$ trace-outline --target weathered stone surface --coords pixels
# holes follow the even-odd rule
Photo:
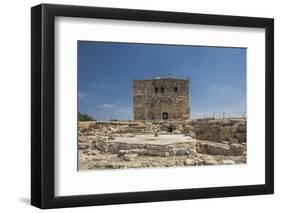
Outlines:
[[[196,165],[196,161],[193,159],[187,159],[184,161],[184,165],[187,166],[192,166]]]
[[[195,160],[197,166],[198,165],[203,165],[203,159],[202,159],[198,157],[194,157],[193,159]]]
[[[237,156],[242,155],[244,154],[245,150],[245,146],[238,144],[231,144],[230,146],[229,155]]]
[[[206,122],[198,122],[195,126],[196,138],[200,140],[206,140],[220,142],[221,140],[221,125],[220,123],[216,124],[211,123],[208,121]]]
[[[232,160],[222,160],[222,163],[226,165],[232,165],[236,163]]]
[[[159,150],[156,150],[151,149],[147,150],[147,155],[154,156],[159,156],[160,154]]]
[[[225,119],[221,120],[205,120],[199,121],[194,125],[196,136],[197,139],[202,140],[206,140],[210,141],[219,142],[235,140],[239,143],[245,142],[246,140],[246,120],[244,119]]]
[[[147,154],[147,150],[145,149],[131,149],[129,150],[121,150],[118,152],[118,156],[122,156],[126,154],[134,154],[143,155]]]
[[[166,120],[175,119],[189,119],[190,115],[189,86],[189,79],[160,78],[162,79],[140,80],[133,80],[134,98],[134,120],[159,120],[168,119]],[[169,125],[165,131],[172,132],[175,128]]]
[[[207,155],[202,155],[204,156],[201,156],[202,161],[203,159],[203,165],[215,165],[219,164],[217,160],[216,162],[216,160],[213,156]]]
[[[186,148],[173,148],[175,149],[171,149],[169,152],[171,156],[174,156],[179,155],[177,156],[188,155],[189,154]]]
[[[221,144],[220,145],[216,145],[212,144],[213,145],[209,145],[208,148],[208,154],[215,155],[228,155],[228,149],[229,151],[228,147],[224,146],[225,145],[220,146]]]
[[[238,132],[239,128],[239,126],[235,125],[231,127],[231,133],[235,133]]]
[[[230,144],[235,143],[239,144],[237,143],[239,143],[239,139],[237,138],[230,138]]]
[[[122,159],[126,161],[131,161],[138,157],[138,154],[126,154],[122,156]]]
[[[170,153],[168,152],[160,152],[159,151],[158,156],[163,157],[169,157],[170,155]]]
[[[246,122],[245,124],[244,122],[240,124],[239,127],[239,131],[242,132],[246,132]]]
[[[113,121],[103,121],[81,122],[79,124],[79,136],[85,136],[100,135],[107,134],[107,138],[111,140],[115,137],[116,134],[123,134],[129,137],[133,137],[137,134],[153,133],[154,134],[165,134],[170,132],[178,134],[184,134],[200,140],[205,140],[217,142],[230,141],[234,138],[234,139],[240,143],[246,143],[246,119],[226,119],[216,120],[200,119],[198,120],[192,120],[188,121],[184,120],[177,120],[167,121],[163,120],[145,121],[132,122],[132,121],[127,122]]]
[[[199,119],[197,120],[171,120],[167,121],[159,120],[147,121],[102,121],[80,122],[78,135],[79,169],[103,169],[108,168],[112,169],[125,168],[160,167],[179,166],[226,165],[246,163],[247,158],[246,153],[246,119],[225,119],[217,120]],[[204,138],[204,140],[199,140],[199,138]],[[194,137],[188,137],[193,134]],[[218,141],[211,141],[213,139]]]
[[[196,150],[198,153],[214,155],[228,155],[229,150],[229,146],[225,144],[213,142],[201,141],[199,142],[197,142],[197,146]]]
[[[78,145],[79,150],[84,150],[89,148],[91,146],[87,143],[79,143],[79,147]]]
[[[214,142],[206,141],[198,141],[197,144],[196,151],[199,153],[205,154],[214,155],[235,156],[243,156],[246,150],[245,146],[242,145],[237,143],[233,143],[229,145],[227,144],[218,143]]]
[[[217,165],[218,163],[216,160],[212,159],[205,159],[204,161],[203,159],[203,164],[206,165]]]

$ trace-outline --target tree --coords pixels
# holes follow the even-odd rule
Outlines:
[[[79,111],[78,116],[78,120],[81,121],[94,121],[95,119],[85,113],[80,113]]]

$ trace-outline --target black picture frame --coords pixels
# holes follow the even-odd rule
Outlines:
[[[114,204],[148,202],[176,200],[206,198],[268,194],[274,193],[274,20],[270,18],[264,18],[233,16],[201,14],[157,11],[105,8],[99,7],[75,6],[46,4],[42,4],[31,8],[31,124],[31,204],[37,207],[45,209],[50,208],[70,207]],[[265,184],[259,185],[231,186],[208,188],[185,189],[121,193],[65,196],[56,197],[54,194],[55,185],[54,154],[55,110],[54,59],[54,21],[57,16],[109,19],[154,22],[230,26],[258,28],[264,28],[266,33],[265,66],[266,103],[265,168]]]

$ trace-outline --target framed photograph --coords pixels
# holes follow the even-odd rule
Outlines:
[[[245,17],[156,11],[43,4],[31,8],[31,77],[32,100],[31,181],[31,204],[40,208],[52,208],[159,201],[267,194],[273,194],[274,188],[274,20],[270,18]]]

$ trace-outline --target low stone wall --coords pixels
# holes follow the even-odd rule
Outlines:
[[[203,140],[213,141],[216,142],[222,142],[226,141],[232,143],[246,143],[246,120],[244,119],[227,119],[221,120],[223,119],[219,120],[199,121],[194,125],[195,136],[196,134],[196,139]]]
[[[83,122],[79,122],[79,129],[84,135],[88,133],[104,133],[108,134],[112,133],[117,134],[126,134],[130,133],[135,134],[154,133],[158,132],[163,134],[167,133],[182,134],[187,134],[191,136],[191,137],[195,137],[194,128],[192,125],[194,125],[194,121],[184,121],[177,120],[173,121],[140,121],[136,122],[132,121],[126,121],[122,122],[116,121],[99,121]]]
[[[234,143],[229,145],[215,142],[205,141],[197,141],[196,153],[197,152],[203,154],[215,155],[232,156],[240,156],[245,155],[246,150],[246,146],[239,144]]]
[[[194,153],[191,146],[185,143],[181,144],[181,143],[176,144],[162,145],[140,144],[131,144],[116,142],[95,142],[88,144],[90,143],[81,143],[80,141],[79,145],[79,149],[86,149],[90,148],[90,146],[94,149],[98,150],[102,153],[118,154],[118,156],[122,156],[128,154],[146,155],[151,156],[167,157],[172,156],[184,156],[182,155],[190,156]]]
[[[170,121],[106,121],[79,122],[79,127],[80,135],[101,135],[130,134],[136,134],[155,133],[157,132],[163,134],[167,133],[170,134],[183,134],[188,135],[199,140],[204,140],[217,142],[242,143],[246,143],[246,119],[219,119],[215,120],[205,119],[200,119],[196,120],[190,120],[182,121],[178,120]]]

